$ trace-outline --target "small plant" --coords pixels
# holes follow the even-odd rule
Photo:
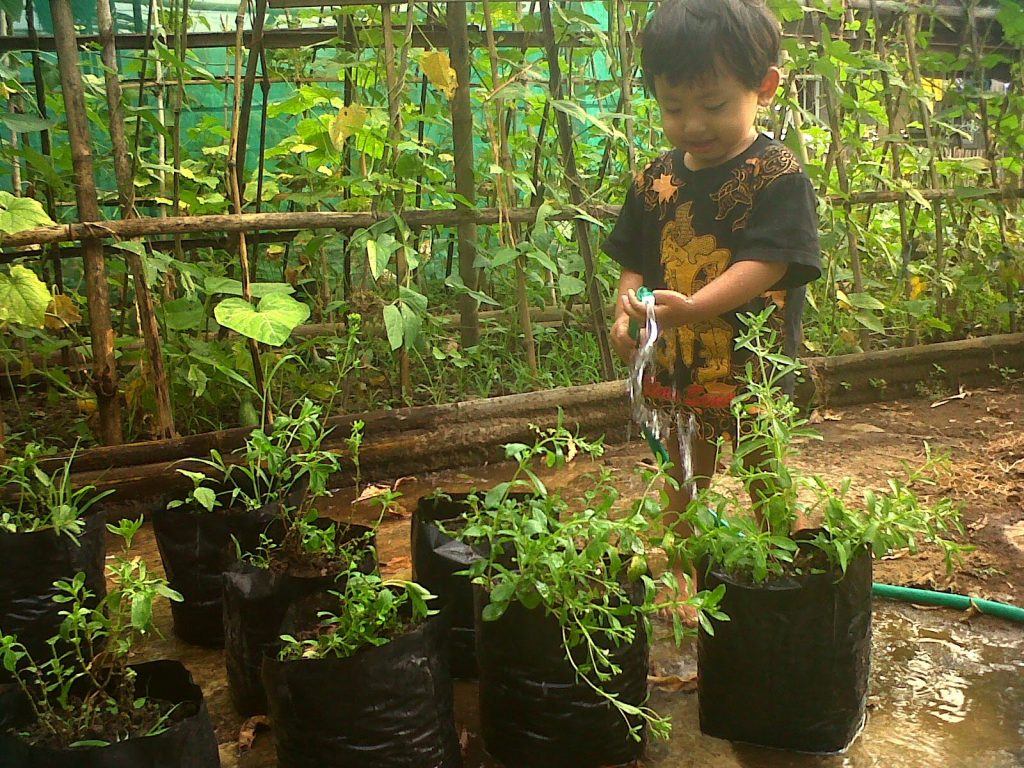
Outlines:
[[[416,626],[434,612],[426,604],[433,596],[419,585],[408,581],[386,580],[375,574],[365,574],[352,570],[347,573],[347,579],[344,591],[330,593],[339,603],[337,609],[318,612],[319,623],[313,630],[302,634],[301,639],[289,634],[280,636],[283,643],[278,656],[282,661],[304,659],[347,658],[368,647],[381,646]]]
[[[818,475],[803,476],[791,470],[790,461],[794,439],[821,439],[780,386],[783,378],[803,365],[774,351],[778,348],[776,332],[767,326],[771,308],[761,314],[742,316],[745,327],[736,339],[736,347],[751,353],[743,378],[743,392],[733,401],[732,410],[740,425],[738,444],[734,450],[730,473],[740,480],[744,493],[709,488],[701,492],[686,512],[697,533],[677,550],[693,563],[707,557],[733,575],[757,584],[787,574],[810,572],[825,565],[843,572],[856,554],[870,547],[878,557],[897,548],[914,548],[922,540],[942,547],[949,567],[962,547],[947,537],[963,533],[959,509],[946,499],[930,507],[921,503],[912,486],[924,484],[942,464],[926,447],[927,461],[918,469],[907,468],[907,480],[890,480],[887,492],[864,491],[863,508],[848,501],[853,481],[846,477],[836,489]],[[800,516],[816,520],[820,527],[805,542],[825,559],[808,558],[791,532]],[[760,522],[750,513],[752,505],[760,514]]]
[[[303,497],[298,506],[303,511],[317,498],[327,494],[327,480],[339,467],[338,456],[320,447],[331,430],[324,430],[321,419],[322,407],[305,397],[288,415],[278,415],[267,432],[262,427],[254,430],[238,452],[241,462],[228,462],[218,450],[211,450],[210,459],[193,459],[214,470],[223,480],[218,489],[213,486],[214,481],[203,474],[181,469],[177,471],[193,480],[194,487],[185,499],[169,502],[168,509],[193,503],[210,512],[220,505],[226,508],[238,506],[251,511],[287,502],[294,492],[303,489]]]
[[[363,439],[363,431],[365,424],[362,420],[355,420],[352,425],[350,435],[345,441],[348,448],[350,458],[353,463],[355,472],[355,488],[357,495],[360,491],[360,451]]]
[[[702,625],[713,631],[708,617],[726,619],[715,609],[724,589],[685,598],[673,573],[665,572],[657,582],[648,569],[648,552],[657,547],[671,547],[675,536],[662,525],[662,501],[653,489],[664,480],[663,470],[644,470],[646,490],[629,510],[613,512],[619,497],[607,469],[602,468],[593,485],[575,505],[548,490],[532,467],[536,460],[552,468],[580,454],[600,456],[602,444],[584,441],[560,427],[540,432],[533,446],[520,443],[505,445],[506,455],[519,464],[511,481],[497,485],[485,497],[472,499],[464,528],[451,534],[471,543],[485,543],[486,556],[473,563],[466,573],[487,591],[489,599],[481,617],[487,622],[499,619],[513,601],[528,609],[540,608],[559,622],[566,657],[579,679],[622,714],[633,737],[639,739],[644,725],[649,725],[655,737],[667,737],[671,724],[647,706],[627,703],[601,687],[622,671],[615,661],[614,649],[630,647],[639,632],[650,633],[650,616],[665,608],[673,617],[677,642],[687,633],[677,610],[684,605],[697,609]],[[515,490],[529,491],[525,501],[509,496]]]
[[[178,602],[182,598],[162,579],[150,573],[143,559],[127,555],[133,538],[143,524],[141,519],[107,526],[110,532],[123,538],[123,552],[107,570],[114,586],[96,608],[89,608],[91,597],[82,574],[54,584],[62,593],[53,599],[67,606],[59,635],[50,640],[51,658],[33,658],[15,636],[0,633],[0,661],[7,672],[11,673],[33,709],[35,724],[22,736],[30,742],[61,748],[99,746],[140,736],[154,735],[166,729],[174,708],[136,695],[134,673],[128,665],[131,655],[144,637],[156,631],[153,622],[153,603],[159,595]]]
[[[71,468],[75,451],[53,474],[47,474],[40,466],[43,459],[54,452],[31,442],[26,446],[22,455],[10,457],[0,469],[0,486],[16,494],[16,498],[0,505],[0,530],[13,533],[28,532],[51,528],[60,534],[66,534],[74,539],[84,531],[84,516],[93,505],[113,493],[113,491],[97,492],[94,485],[88,485],[75,489],[71,485]]]

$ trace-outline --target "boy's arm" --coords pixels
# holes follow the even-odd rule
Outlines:
[[[622,268],[617,295],[619,299],[615,304],[614,317],[611,329],[611,342],[616,352],[623,361],[630,363],[636,350],[636,341],[629,336],[629,327],[630,315],[628,309],[627,295],[631,292],[635,297],[635,292],[643,285],[643,274]],[[646,309],[644,309],[644,320],[646,320]]]
[[[655,314],[660,327],[667,328],[688,325],[712,319],[741,306],[769,290],[783,278],[789,266],[786,262],[744,260],[736,262],[718,277],[689,297],[675,291],[665,290],[654,290]],[[620,295],[625,294],[619,303],[625,315],[641,320],[646,318],[646,309],[636,296],[635,292],[637,287],[628,286],[626,290],[620,290]]]

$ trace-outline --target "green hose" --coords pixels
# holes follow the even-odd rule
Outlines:
[[[872,590],[874,595],[882,598],[928,605],[933,605],[962,610],[966,610],[972,607],[982,613],[1013,621],[1024,623],[1024,608],[1008,604],[968,596],[878,583],[874,583]]]

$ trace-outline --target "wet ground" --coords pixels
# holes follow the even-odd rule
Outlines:
[[[653,690],[652,705],[674,719],[672,740],[650,745],[644,766],[670,768],[941,768],[1024,768],[1024,626],[944,609],[931,610],[876,601],[869,717],[864,732],[845,755],[824,757],[800,755],[737,745],[700,735],[693,681],[696,654],[692,643],[678,650],[668,641],[656,641],[651,670],[665,682]],[[950,453],[953,471],[931,492],[964,501],[967,541],[976,547],[951,576],[945,573],[937,552],[903,553],[875,564],[876,581],[955,591],[1024,605],[1024,396],[1018,387],[972,392],[944,402],[942,397],[818,413],[815,420],[825,440],[803,444],[797,466],[834,479],[850,474],[858,487],[879,487],[906,462],[921,463],[925,444]],[[167,639],[150,641],[145,656],[179,658],[190,667],[204,689],[218,735],[224,768],[269,768],[276,765],[272,733],[262,722],[244,722],[231,710],[221,652],[189,647],[170,636],[170,612],[162,605],[158,619]],[[409,517],[418,497],[437,488],[456,492],[489,485],[507,476],[509,467],[499,466],[399,480],[403,508],[386,519],[378,538],[383,569],[390,574],[409,574]],[[459,683],[456,690],[458,726],[466,744],[466,768],[491,768],[476,735],[475,689],[471,683]],[[625,498],[641,489],[632,471],[646,455],[645,444],[612,447],[601,461],[615,473]],[[592,467],[579,460],[550,477],[548,485],[579,491]],[[364,504],[351,505],[352,491],[341,491],[330,500],[330,515],[364,522],[371,514]],[[148,527],[136,542],[136,552],[159,567],[155,545]]]

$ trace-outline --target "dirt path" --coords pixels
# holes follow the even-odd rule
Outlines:
[[[924,460],[926,441],[933,451],[949,452],[952,472],[941,484],[931,489],[931,496],[949,495],[965,504],[966,542],[975,546],[950,577],[946,575],[940,554],[927,548],[918,554],[898,553],[897,557],[876,563],[875,580],[894,584],[949,590],[1024,605],[1024,394],[1019,387],[974,391],[939,405],[929,399],[819,412],[814,421],[824,440],[803,443],[795,463],[802,471],[818,473],[835,482],[848,475],[853,478],[855,488],[884,487],[888,478],[901,472],[903,460],[915,466]],[[172,638],[169,611],[161,605],[158,622],[166,638],[149,642],[146,656],[182,658],[205,690],[221,744],[224,767],[262,768],[276,765],[270,739],[258,737],[252,750],[240,757],[236,748],[242,721],[232,710],[227,691],[221,652],[190,647]],[[419,496],[438,488],[453,492],[485,487],[508,476],[508,464],[399,480],[402,509],[384,521],[378,537],[382,566],[388,574],[409,575],[409,518]],[[623,497],[627,500],[640,492],[640,481],[632,470],[649,455],[643,442],[611,447],[600,461],[616,475]],[[550,475],[549,485],[572,491],[585,489],[591,466],[579,460]],[[368,521],[372,512],[363,504],[351,507],[352,491],[337,493],[330,501],[328,513],[341,519]],[[139,554],[158,567],[160,561],[148,526],[135,545]]]

